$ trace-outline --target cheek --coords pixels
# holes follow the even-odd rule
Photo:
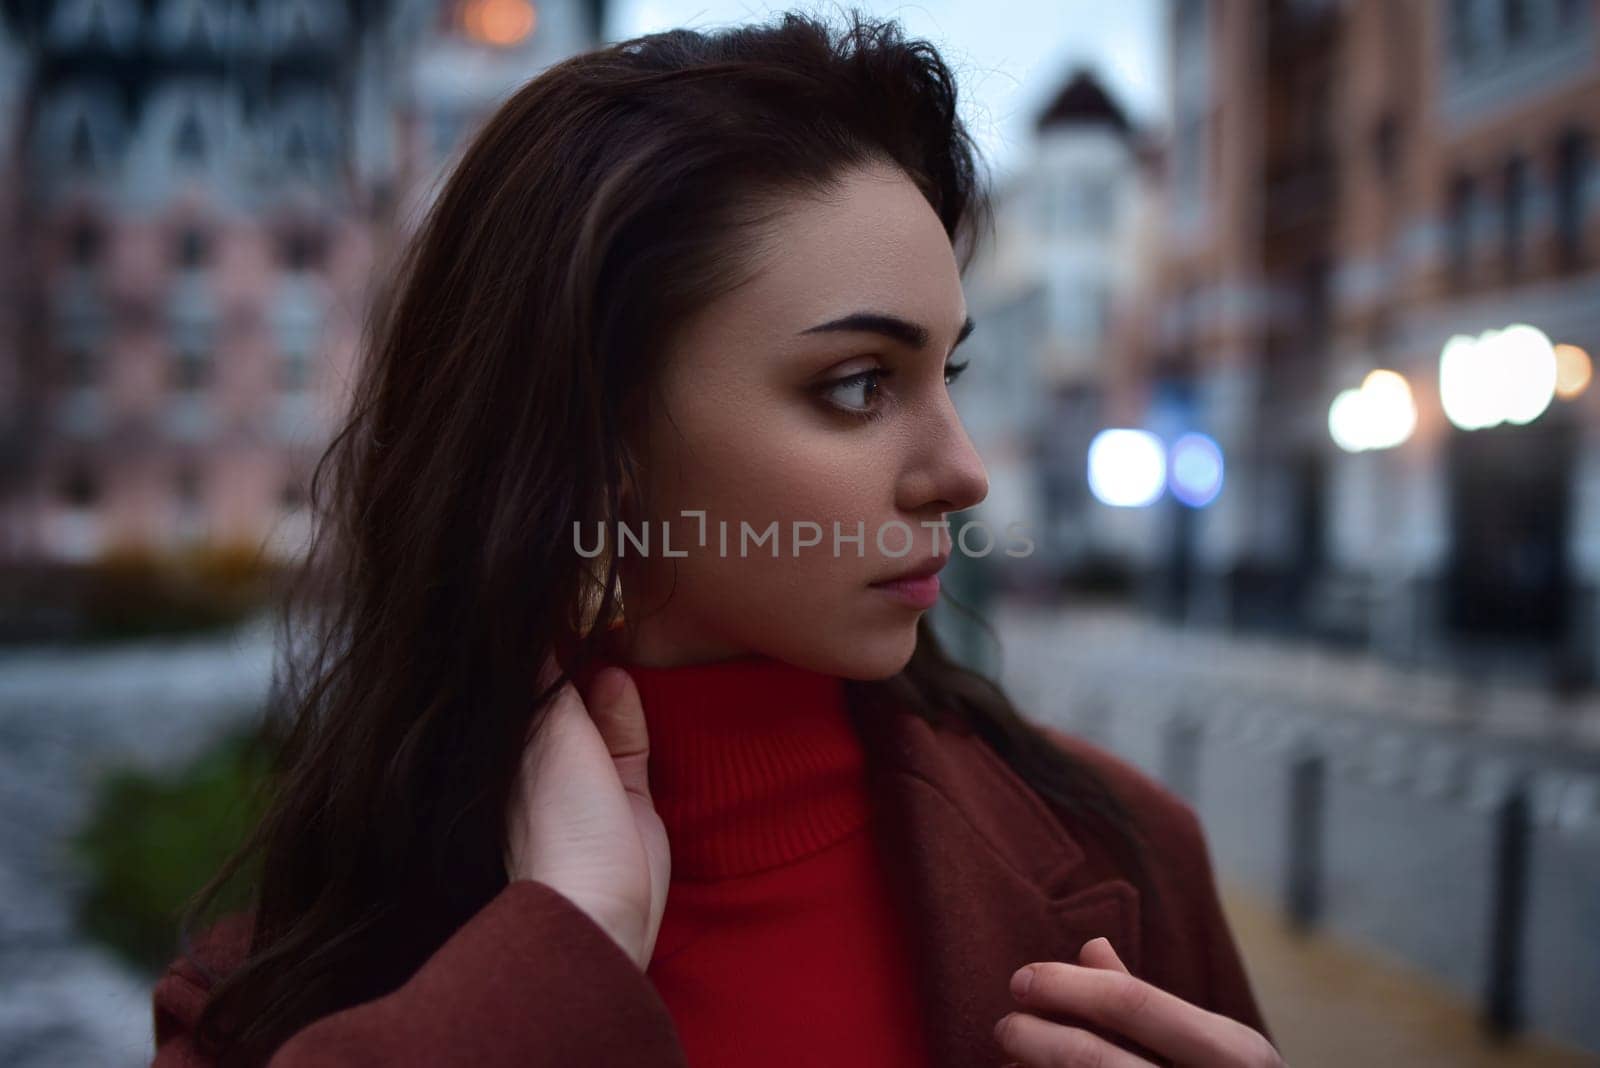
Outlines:
[[[863,480],[847,480],[749,450],[707,477],[685,482],[661,517],[671,522],[673,547],[690,555],[676,560],[680,581],[692,578],[696,588],[725,601],[749,598],[771,600],[781,598],[794,608],[810,603],[822,609],[838,597],[841,586],[857,587],[883,568],[872,536],[882,513],[879,489]],[[702,524],[697,517],[683,517],[680,511],[704,511],[705,546],[698,544]],[[836,523],[842,536],[835,552],[834,529]],[[844,539],[862,533],[860,543]]]
[[[692,438],[662,460],[652,484],[652,529],[670,522],[672,547],[689,555],[651,563],[678,608],[736,640],[802,662],[832,664],[832,670],[861,677],[897,670],[914,638],[916,615],[865,588],[871,579],[883,573],[885,558],[876,547],[875,530],[894,516],[893,449],[869,432],[829,427],[780,415],[759,426],[739,418],[714,426],[700,421]],[[759,534],[777,521],[778,556],[774,558],[771,542],[747,541],[741,557],[741,522]],[[820,540],[794,554],[794,522],[816,523],[804,533]],[[834,552],[833,527],[836,520],[843,535],[863,534],[862,543],[844,542]],[[706,546],[697,545],[700,522],[681,511],[704,511]],[[901,547],[898,534],[885,536],[891,551]],[[722,548],[719,523],[726,523],[726,553]],[[928,532],[917,529],[919,553]]]
[[[847,656],[852,647],[881,660],[884,654],[870,651],[888,641],[891,660],[915,622],[915,615],[865,587],[886,569],[874,535],[886,514],[887,491],[846,471],[833,477],[786,462],[765,469],[760,456],[746,455],[743,477],[718,484],[704,505],[708,514],[707,547],[685,546],[691,556],[678,560],[678,590],[703,618],[715,618],[727,632],[809,661],[822,649],[834,646],[834,657]],[[778,554],[774,557],[772,543],[740,542],[742,520],[761,533],[775,520]],[[726,553],[719,541],[718,517],[727,519]],[[796,550],[795,522],[808,523],[799,534],[810,543]],[[897,533],[885,536],[890,550],[900,547]],[[836,550],[833,533],[835,521],[842,535]],[[844,540],[860,531],[861,542]]]
[[[870,532],[893,513],[893,469],[880,442],[867,434],[827,427],[785,411],[763,421],[748,417],[717,422],[702,418],[697,435],[670,456],[655,515],[698,532],[697,520],[681,518],[681,511],[705,511],[708,541],[715,545],[718,521],[727,522],[730,552],[735,554],[741,521],[760,532],[776,520],[786,556],[792,543],[792,523],[809,521],[821,527],[823,544],[802,550],[797,564],[808,565],[820,554],[832,561],[832,529],[836,520],[844,533],[854,533],[858,522],[867,530],[866,556],[875,555]],[[840,552],[855,559],[855,547],[846,543]],[[770,547],[760,550],[770,558]]]
[[[852,678],[881,678],[900,670],[915,648],[917,613],[867,588],[866,583],[875,573],[872,558],[858,559],[848,544],[841,559],[832,557],[830,540],[792,556],[786,540],[777,558],[772,558],[770,546],[750,547],[747,558],[737,556],[737,544],[730,529],[730,556],[695,553],[677,561],[676,606],[701,626],[737,645]]]

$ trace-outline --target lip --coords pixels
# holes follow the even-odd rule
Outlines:
[[[937,575],[928,575],[920,578],[894,580],[888,582],[871,584],[870,588],[881,591],[901,602],[919,610],[931,608],[937,603],[940,589],[940,581]]]
[[[871,588],[882,591],[897,600],[918,610],[924,610],[932,607],[938,602],[940,587],[938,573],[948,561],[948,554],[930,560],[895,577],[870,584]]]
[[[875,586],[882,586],[906,582],[911,580],[926,579],[937,575],[949,561],[949,553],[931,558],[919,565],[888,578],[871,583]]]

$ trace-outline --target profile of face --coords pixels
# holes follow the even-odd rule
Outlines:
[[[854,679],[885,678],[899,671],[914,653],[919,606],[873,585],[952,552],[952,530],[932,526],[987,496],[987,473],[956,413],[946,373],[968,317],[955,253],[937,215],[910,179],[891,166],[850,171],[826,199],[797,198],[786,206],[753,280],[709,305],[682,327],[665,356],[660,390],[642,440],[642,500],[632,504],[649,535],[649,552],[619,542],[618,562],[631,632],[629,658],[644,664],[668,665],[759,654]],[[913,329],[884,332],[866,325],[817,327],[861,314],[898,318]]]

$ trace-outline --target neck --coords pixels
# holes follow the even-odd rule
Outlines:
[[[636,623],[628,619],[615,625],[601,636],[603,653],[609,662],[631,666],[668,668],[720,662],[759,655],[745,647],[722,641],[685,638],[692,630],[680,621],[669,620],[659,614]]]
[[[625,664],[639,692],[650,743],[649,776],[652,798],[672,842],[674,879],[698,881],[735,877],[792,863],[834,843],[866,825],[866,757],[847,710],[843,679],[760,654],[747,653],[723,659],[668,666]]]

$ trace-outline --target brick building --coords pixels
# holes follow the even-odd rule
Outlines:
[[[306,496],[309,472],[342,411],[376,266],[413,221],[459,142],[505,93],[549,63],[598,42],[603,11],[597,0],[102,0],[22,1],[4,6],[6,178],[4,197],[8,285],[0,316],[0,544],[9,560],[86,561],[122,546],[236,545],[292,555],[308,531]]]
[[[1446,419],[1439,395],[1440,356],[1447,339],[1525,323],[1592,354],[1600,349],[1600,10],[1593,0],[1457,0],[1435,3],[1376,0],[1180,0],[1172,6],[1173,125],[1164,195],[1165,241],[1146,300],[1148,328],[1136,343],[1134,395],[1175,397],[1186,418],[1225,447],[1229,487],[1212,506],[1171,523],[1180,610],[1190,617],[1336,634],[1417,659],[1506,651],[1515,663],[1567,680],[1590,674],[1600,647],[1593,620],[1600,556],[1600,458],[1594,390],[1556,401],[1531,423],[1465,431]],[[1399,447],[1344,453],[1329,436],[1329,402],[1378,367],[1403,374],[1415,399],[1416,429]]]

